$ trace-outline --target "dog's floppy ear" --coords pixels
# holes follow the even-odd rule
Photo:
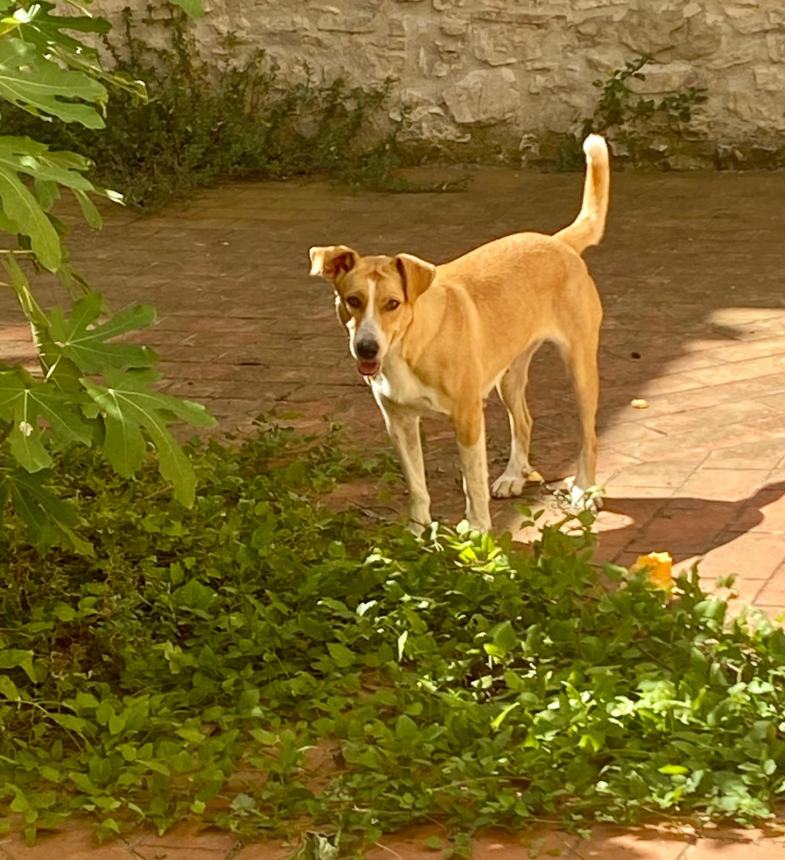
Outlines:
[[[311,276],[320,276],[333,281],[340,274],[350,271],[356,263],[359,256],[354,250],[346,246],[340,245],[336,246],[312,247],[309,251]]]
[[[397,255],[395,259],[396,267],[403,282],[407,300],[412,304],[429,287],[435,275],[436,266],[410,254],[403,253]]]

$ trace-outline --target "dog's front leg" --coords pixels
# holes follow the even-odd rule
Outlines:
[[[463,486],[466,497],[466,518],[472,527],[481,531],[489,531],[491,527],[489,500],[488,474],[484,414],[481,401],[463,409],[453,417],[456,433],[463,476]]]
[[[382,412],[388,432],[397,450],[410,496],[410,531],[419,536],[431,522],[430,499],[426,481],[420,430],[420,419],[416,413],[398,406],[380,395],[377,401]]]

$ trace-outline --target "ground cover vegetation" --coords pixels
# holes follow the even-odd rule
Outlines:
[[[529,552],[508,541],[441,529],[420,545],[395,525],[371,524],[356,512],[336,513],[318,500],[338,482],[380,467],[350,454],[330,436],[313,439],[270,427],[238,448],[213,443],[190,450],[199,490],[191,510],[171,502],[151,461],[133,481],[118,475],[89,449],[57,472],[59,494],[72,500],[95,557],[55,549],[42,556],[28,546],[21,524],[6,526],[0,616],[0,782],[7,812],[19,814],[30,835],[75,813],[91,813],[105,834],[150,821],[161,829],[190,814],[251,836],[308,831],[312,845],[344,855],[406,823],[437,819],[445,824],[444,847],[460,854],[467,834],[486,824],[521,828],[547,818],[578,828],[596,820],[631,822],[658,815],[755,821],[770,816],[785,785],[785,632],[765,622],[727,621],[725,601],[702,592],[696,575],[682,577],[672,594],[652,586],[646,575],[592,563],[593,538],[587,528],[549,528]]]

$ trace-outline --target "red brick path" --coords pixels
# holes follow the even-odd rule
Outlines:
[[[699,833],[688,827],[624,829],[603,825],[594,828],[591,838],[584,839],[554,830],[537,828],[520,837],[499,831],[489,831],[473,840],[473,860],[607,860],[783,860],[785,856],[785,832],[781,829],[711,829]],[[163,837],[143,833],[99,847],[87,826],[73,825],[59,833],[41,838],[33,849],[26,847],[20,837],[0,837],[0,859],[5,860],[146,860],[284,860],[292,855],[292,845],[284,842],[244,843],[231,835],[215,831],[198,831],[194,825],[186,824],[175,827]],[[446,834],[436,824],[411,829],[404,834],[385,839],[366,854],[367,860],[438,860],[442,853],[425,847],[425,840],[436,835],[446,843]]]

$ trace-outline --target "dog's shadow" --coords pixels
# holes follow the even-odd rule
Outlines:
[[[768,519],[763,509],[773,505],[785,495],[785,480],[763,486],[750,496],[736,501],[707,499],[691,497],[643,498],[604,497],[603,511],[626,519],[629,523],[613,529],[613,517],[609,517],[610,527],[599,531],[599,559],[625,563],[630,561],[631,556],[640,552],[667,551],[676,563],[698,556],[703,556],[753,530],[768,532],[777,531],[770,514],[765,528],[759,528]],[[739,557],[738,564],[743,565],[745,560]],[[785,536],[782,543],[785,556]]]
[[[640,555],[655,551],[669,553],[675,563],[700,559],[718,548],[737,540],[750,531],[756,530],[765,534],[785,530],[785,515],[777,505],[785,494],[785,480],[764,485],[754,493],[740,500],[719,500],[691,497],[621,497],[606,495],[593,529],[597,536],[597,547],[594,556],[598,562],[614,562],[627,567]],[[570,514],[554,495],[552,487],[541,486],[528,489],[513,508],[509,502],[496,502],[494,521],[497,530],[509,531],[517,543],[525,547],[539,538],[543,526],[561,524]],[[744,575],[745,550],[740,548],[738,558],[728,558],[728,564],[737,567],[723,572]],[[528,513],[539,512],[533,526],[527,513],[522,524],[521,509],[527,509]],[[781,554],[785,557],[785,535]]]

